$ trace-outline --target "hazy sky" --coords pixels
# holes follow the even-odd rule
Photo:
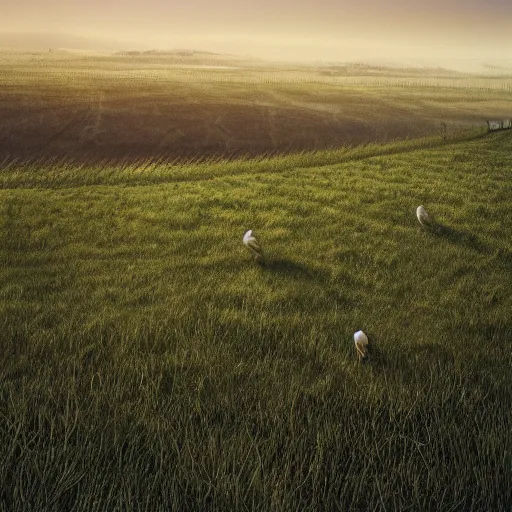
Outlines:
[[[512,0],[315,0],[183,0],[3,0],[0,21],[0,32],[58,32],[107,40],[143,49],[192,48],[265,57],[301,59],[347,60],[370,58],[408,59],[437,58],[512,59]]]

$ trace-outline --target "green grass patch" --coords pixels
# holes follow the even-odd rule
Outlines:
[[[512,441],[511,432],[512,324],[512,138],[505,132],[448,144],[415,142],[265,159],[169,166],[151,162],[131,167],[80,167],[60,161],[50,165],[5,163],[0,173],[0,334],[2,353],[0,360],[0,507],[4,510],[465,510],[509,510],[512,506]],[[240,240],[247,229],[254,229],[265,249],[268,264],[260,268],[252,263]],[[351,335],[360,328],[371,334],[372,348],[369,363],[358,365]],[[422,203],[443,227],[439,233],[422,230],[414,215]]]

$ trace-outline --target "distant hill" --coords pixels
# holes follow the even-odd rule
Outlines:
[[[189,49],[180,49],[164,50],[153,49],[149,50],[125,50],[117,51],[116,54],[121,55],[154,55],[188,57],[208,55],[209,56],[225,56],[227,55],[218,53],[199,50]]]
[[[444,59],[438,60],[430,59],[421,59],[416,62],[395,60],[381,57],[370,58],[360,62],[330,61],[319,60],[304,62],[276,60],[269,61],[258,57],[257,54],[249,55],[210,52],[203,49],[175,48],[149,48],[134,42],[103,38],[88,37],[63,33],[24,33],[0,32],[0,48],[22,51],[73,50],[87,52],[112,52],[118,55],[135,56],[152,56],[178,58],[183,60],[190,59],[190,62],[196,64],[203,60],[250,62],[254,64],[269,62],[274,63],[278,62],[280,67],[287,65],[303,65],[325,69],[327,73],[341,74],[358,71],[376,73],[393,69],[427,75],[449,74],[453,72],[476,73],[481,75],[496,76],[507,76],[512,75],[512,61],[500,59]]]

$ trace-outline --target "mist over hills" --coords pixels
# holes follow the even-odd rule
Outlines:
[[[18,32],[0,32],[0,49],[18,51],[53,51],[60,50],[64,51],[113,53],[126,56],[167,56],[189,58],[206,57],[220,62],[228,60],[258,63],[270,62],[286,64],[295,64],[310,65],[318,67],[328,67],[343,65],[368,66],[373,67],[414,69],[419,72],[437,69],[441,69],[489,75],[507,76],[512,74],[512,60],[503,59],[459,58],[434,58],[402,59],[384,55],[375,55],[360,59],[342,58],[344,53],[340,52],[340,59],[286,59],[278,57],[271,59],[260,56],[257,48],[250,54],[240,51],[234,45],[232,53],[212,51],[207,48],[190,48],[184,47],[164,48],[157,48],[138,42],[123,41],[101,37],[90,37],[65,33],[31,32],[24,33]]]
[[[104,38],[93,38],[63,33],[20,33],[0,32],[0,47],[23,50],[72,49],[86,51],[118,51],[129,46],[125,43]]]

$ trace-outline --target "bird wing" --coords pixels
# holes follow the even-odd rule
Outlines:
[[[432,221],[428,213],[424,210],[420,210],[417,215],[420,222],[421,223],[430,224],[433,222]]]

